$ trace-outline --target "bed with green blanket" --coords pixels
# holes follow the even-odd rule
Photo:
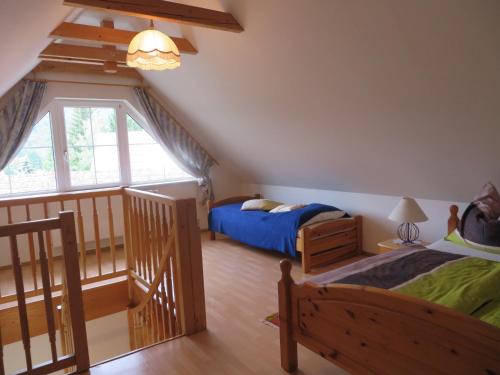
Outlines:
[[[343,268],[322,274],[309,280],[309,282],[325,285],[330,283],[370,286],[390,290],[436,303],[475,317],[500,328],[500,262],[478,256],[451,253],[418,246],[376,256]]]
[[[362,374],[399,374],[500,375],[500,251],[489,251],[481,245],[473,246],[470,238],[461,242],[454,241],[449,235],[477,219],[473,214],[468,221],[458,219],[458,207],[451,205],[448,223],[448,236],[426,247],[418,246],[408,247],[373,256],[310,278],[300,283],[295,283],[291,275],[292,264],[287,259],[281,262],[281,278],[278,283],[281,363],[283,369],[291,373],[298,368],[298,343],[351,373]]]

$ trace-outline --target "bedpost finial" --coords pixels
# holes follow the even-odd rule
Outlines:
[[[291,262],[287,259],[284,259],[280,261],[280,268],[282,273],[282,277],[285,278],[290,278],[292,266]]]
[[[455,216],[457,216],[458,212],[459,209],[457,205],[451,205],[450,208],[450,213]]]

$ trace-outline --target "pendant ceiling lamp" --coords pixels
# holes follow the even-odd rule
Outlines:
[[[151,21],[150,28],[141,32],[134,36],[129,45],[126,62],[128,66],[144,70],[157,70],[174,69],[180,66],[180,54],[177,47],[171,38],[159,31],[154,29],[153,21]]]

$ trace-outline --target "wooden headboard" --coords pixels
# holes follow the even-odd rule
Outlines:
[[[457,205],[451,205],[450,208],[450,216],[448,220],[448,234],[452,233],[454,230],[458,228],[460,220],[459,221],[458,213],[459,209]]]

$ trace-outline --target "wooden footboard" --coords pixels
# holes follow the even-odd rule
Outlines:
[[[357,374],[478,374],[487,375],[500,374],[500,329],[479,320],[439,305],[386,290],[376,288],[335,284],[320,286],[310,284],[296,285],[290,276],[291,263],[285,259],[281,264],[282,277],[278,284],[279,296],[281,359],[282,369],[291,372],[297,369],[297,343],[301,344],[344,369]]]
[[[362,253],[362,216],[354,216],[356,217],[345,219],[332,220],[309,227],[305,227],[300,229],[297,240],[297,251],[302,252],[302,268],[304,273],[308,273],[313,268],[326,265]]]

